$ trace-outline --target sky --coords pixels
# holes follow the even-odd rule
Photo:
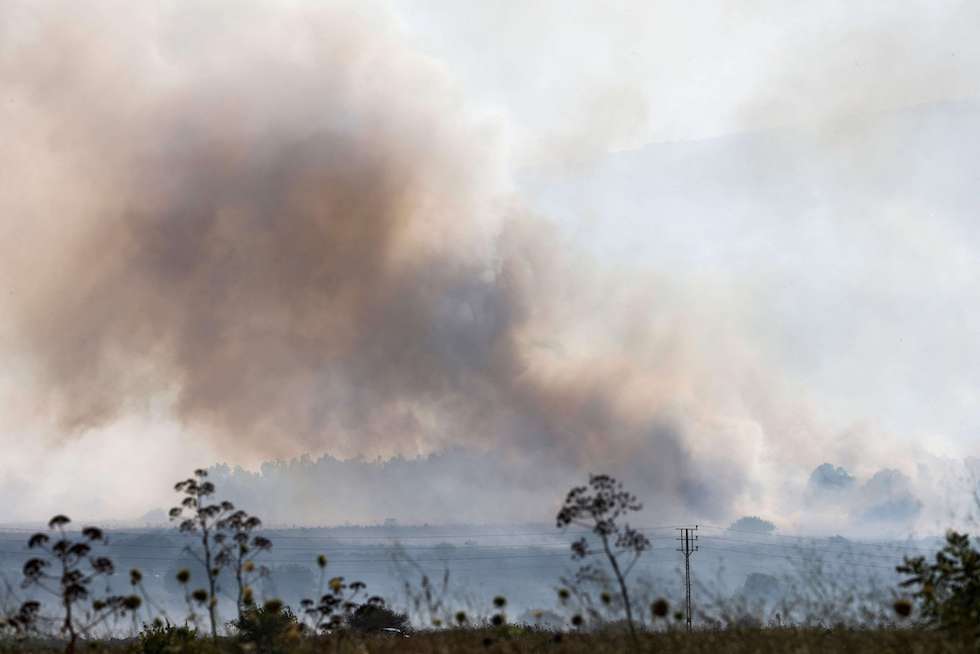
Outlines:
[[[253,468],[275,457],[420,455],[460,445],[532,458],[556,451],[570,473],[606,464],[657,497],[679,498],[693,512],[758,513],[799,525],[809,471],[828,461],[867,481],[880,469],[900,469],[935,518],[956,503],[937,481],[980,452],[980,226],[974,216],[980,137],[980,46],[971,33],[980,9],[967,2],[410,2],[165,2],[151,9],[121,2],[13,2],[0,9],[0,158],[2,324],[0,346],[9,365],[0,374],[0,489],[15,500],[0,508],[0,520],[30,520],[61,510],[102,518],[132,517],[167,500],[170,484],[194,467],[221,461]],[[636,460],[665,481],[640,480]]]

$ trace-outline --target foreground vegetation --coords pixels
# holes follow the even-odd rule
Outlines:
[[[581,564],[573,579],[563,579],[557,596],[566,613],[547,629],[510,622],[506,597],[494,596],[492,614],[476,615],[453,609],[447,602],[448,571],[441,588],[422,572],[418,588],[409,590],[409,610],[426,628],[414,631],[408,615],[388,606],[384,598],[369,594],[364,583],[327,575],[328,557],[320,553],[315,561],[321,572],[318,598],[304,599],[294,609],[276,598],[256,598],[254,583],[268,572],[260,559],[274,544],[260,533],[261,521],[225,501],[213,500],[216,489],[202,469],[174,487],[183,499],[169,514],[182,532],[193,536],[195,544],[186,548],[203,570],[206,587],[189,587],[190,571],[181,568],[175,578],[184,590],[187,614],[175,624],[146,591],[140,570],[130,569],[125,594],[111,589],[116,566],[99,551],[108,541],[105,532],[94,526],[72,532],[67,516],[52,517],[48,532],[30,535],[27,545],[35,554],[25,562],[20,587],[32,595],[0,609],[0,652],[142,652],[146,654],[244,652],[520,652],[859,652],[980,652],[980,555],[966,535],[949,532],[945,546],[930,560],[925,557],[906,558],[895,568],[907,578],[893,590],[887,615],[864,606],[858,619],[826,596],[820,610],[795,617],[791,611],[775,613],[776,622],[763,629],[753,612],[728,606],[715,616],[703,615],[700,629],[690,630],[691,618],[661,598],[641,607],[630,591],[630,573],[651,542],[625,519],[643,506],[612,477],[597,474],[568,493],[556,520],[558,527],[578,526],[588,535],[571,543],[571,558]],[[221,596],[234,602],[234,619],[221,618],[219,606]],[[229,587],[222,588],[222,570],[231,571]]]
[[[168,652],[185,652],[195,654],[253,652],[374,654],[476,652],[600,654],[617,652],[724,653],[781,653],[792,652],[797,654],[847,652],[909,653],[914,652],[976,652],[976,646],[965,640],[930,631],[913,629],[849,630],[780,629],[681,631],[641,633],[636,648],[627,631],[587,633],[554,633],[513,628],[457,629],[414,633],[408,637],[349,633],[313,638],[289,636],[261,647],[250,646],[230,637],[223,637],[213,641],[207,638],[173,642],[103,641],[87,644],[84,651],[93,652],[164,654]],[[60,652],[64,643],[37,641],[0,643],[0,652]]]

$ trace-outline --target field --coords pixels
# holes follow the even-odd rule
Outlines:
[[[889,549],[855,551],[856,545],[836,536],[814,547],[782,543],[735,528],[705,535],[702,555],[754,554],[759,561],[735,574],[745,581],[732,588],[722,557],[714,585],[694,578],[685,603],[649,570],[634,568],[646,554],[664,554],[662,527],[632,528],[616,520],[640,506],[612,477],[599,475],[569,492],[556,520],[562,538],[542,541],[554,532],[491,530],[412,528],[398,535],[370,528],[334,530],[260,530],[262,522],[226,501],[207,503],[216,490],[202,469],[175,487],[187,497],[169,515],[181,519],[177,540],[161,531],[104,531],[96,526],[73,530],[68,516],[54,515],[46,532],[32,533],[19,551],[14,544],[25,532],[11,531],[0,577],[5,592],[0,603],[0,651],[199,653],[240,652],[563,652],[942,652],[975,651],[980,643],[977,617],[980,604],[980,556],[967,535],[949,531],[932,564],[925,556],[905,557],[889,566],[886,562],[898,553]],[[762,562],[774,559],[793,564],[782,577],[759,572]],[[568,555],[570,564],[556,581],[553,566]],[[540,590],[516,587],[503,591],[519,577]],[[465,564],[461,579],[451,575],[452,564]],[[929,552],[926,545],[903,544],[908,550]],[[15,574],[17,559],[24,560],[19,583]],[[390,579],[378,584],[387,566]]]
[[[871,652],[890,653],[937,652],[976,652],[975,646],[932,632],[914,629],[862,630],[802,630],[794,629],[681,631],[641,635],[638,647],[633,647],[626,634],[607,633],[583,634],[555,633],[504,628],[418,632],[407,637],[345,635],[314,639],[288,638],[265,648],[243,646],[232,639],[223,638],[214,643],[208,640],[198,640],[187,646],[164,649],[143,648],[137,641],[98,642],[81,644],[80,652],[148,652],[182,651],[200,653],[266,651],[270,652],[381,653],[426,653],[477,652],[597,654],[619,652],[721,653],[785,653]],[[0,644],[0,652],[61,652],[64,644],[54,642],[30,641],[18,643],[8,641]]]

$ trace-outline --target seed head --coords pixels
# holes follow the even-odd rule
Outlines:
[[[893,608],[896,614],[901,618],[906,618],[912,613],[912,603],[907,599],[902,598],[895,601],[893,605]]]
[[[651,612],[655,618],[663,618],[667,616],[669,612],[669,604],[665,598],[660,598],[651,603]]]
[[[493,598],[493,603],[496,608],[502,608],[506,606],[507,601],[504,596],[497,596]]]
[[[189,581],[190,577],[190,572],[186,569],[182,569],[177,572],[176,577],[177,581],[181,584],[185,584]]]
[[[583,617],[579,614],[574,614],[571,619],[571,624],[577,628],[582,626],[584,622]]]

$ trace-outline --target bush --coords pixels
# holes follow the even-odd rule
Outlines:
[[[174,652],[185,651],[190,643],[197,639],[197,630],[184,626],[178,626],[157,621],[152,625],[144,625],[144,629],[139,633],[139,651],[145,654],[170,654]]]
[[[947,532],[945,546],[935,556],[935,563],[928,563],[924,557],[907,558],[897,571],[912,576],[902,582],[902,586],[914,588],[913,596],[919,602],[922,616],[928,625],[960,633],[968,638],[980,639],[980,552],[970,546],[969,536],[952,531]]]
[[[245,610],[240,618],[229,623],[238,631],[238,641],[253,644],[259,652],[270,652],[287,651],[293,636],[298,635],[300,627],[297,618],[289,607],[283,607],[277,603],[273,606],[271,602],[264,607],[259,607]]]
[[[404,632],[408,627],[408,618],[406,614],[402,614],[377,604],[368,603],[358,607],[350,617],[348,623],[353,630],[364,632],[376,632],[385,629],[396,629]]]

